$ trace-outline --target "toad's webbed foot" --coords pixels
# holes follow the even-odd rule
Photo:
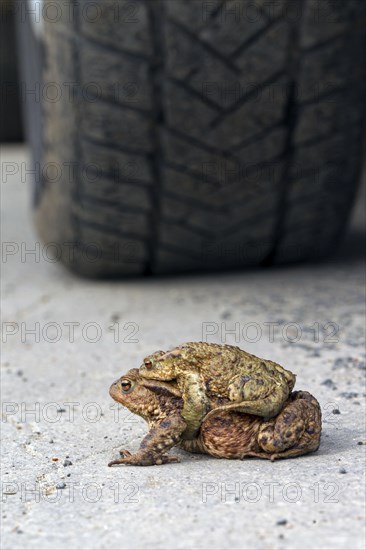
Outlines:
[[[112,461],[108,465],[109,467],[120,464],[142,466],[159,465],[171,463],[175,463],[180,462],[179,457],[170,455],[150,456],[145,453],[136,452],[138,453],[133,454],[127,451],[120,451],[122,458]]]

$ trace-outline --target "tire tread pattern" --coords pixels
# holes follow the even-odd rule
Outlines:
[[[278,0],[269,12],[263,0],[205,2],[201,0],[102,0],[91,2],[101,15],[93,19],[85,16],[88,0],[73,3],[77,14],[72,26],[62,23],[56,31],[48,29],[44,81],[72,82],[73,101],[64,97],[55,105],[45,102],[44,162],[72,163],[75,167],[72,178],[64,176],[57,185],[45,180],[36,215],[44,239],[74,243],[78,254],[72,269],[89,276],[114,276],[248,266],[317,258],[328,252],[344,227],[356,188],[360,169],[362,132],[365,108],[359,83],[366,77],[361,57],[365,40],[364,24],[366,9],[360,1]],[[92,242],[102,254],[93,262],[86,260],[82,252]],[[249,8],[257,10],[251,24],[243,16]],[[238,4],[244,9],[235,14]]]

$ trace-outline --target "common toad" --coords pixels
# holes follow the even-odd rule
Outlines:
[[[299,456],[317,450],[320,442],[321,426],[321,410],[318,402],[310,393],[301,391],[291,393],[284,405],[283,409],[276,417],[266,420],[261,417],[223,409],[226,399],[212,399],[209,406],[213,407],[211,415],[207,415],[203,421],[196,438],[189,440],[182,438],[187,426],[182,414],[184,404],[179,388],[175,382],[167,383],[143,378],[138,369],[132,369],[111,385],[110,392],[112,398],[146,420],[149,426],[149,432],[142,441],[139,449],[134,455],[126,450],[120,451],[121,458],[112,461],[108,465],[127,464],[143,466],[179,462],[179,458],[166,453],[175,445],[189,452],[205,453],[218,458],[239,459],[252,456],[272,460]]]

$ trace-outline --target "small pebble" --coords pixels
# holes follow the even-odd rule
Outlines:
[[[343,467],[342,466],[339,470],[339,473],[344,474],[348,473],[347,472],[345,468]]]
[[[356,392],[342,392],[338,395],[340,395],[340,397],[345,397],[343,398],[350,399],[357,398],[359,394]]]
[[[333,409],[332,413],[338,415],[336,414],[341,414],[339,409]]]
[[[65,467],[73,465],[71,464],[73,463],[69,460],[64,460],[63,465]]]
[[[58,413],[62,413],[66,412],[66,409],[62,408],[58,408],[57,411]]]
[[[61,490],[66,488],[66,483],[64,482],[59,482],[58,484],[57,482],[56,489],[60,489]]]
[[[283,518],[284,519],[279,519],[276,523],[276,525],[286,525],[287,523],[287,519]]]
[[[322,383],[322,385],[326,386],[332,389],[335,389],[336,387],[332,379],[328,378],[329,379],[325,379]]]
[[[230,319],[232,315],[230,311],[225,311],[221,314],[221,318],[224,319]]]
[[[363,445],[363,442],[362,441],[358,441],[357,444],[358,445]]]

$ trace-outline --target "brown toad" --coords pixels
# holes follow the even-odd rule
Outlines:
[[[205,453],[218,458],[241,459],[248,457],[258,457],[272,460],[299,456],[314,451],[319,447],[321,430],[321,411],[317,400],[307,392],[293,392],[286,401],[280,414],[270,420],[229,410],[213,410],[212,415],[204,420],[196,438],[188,441],[182,438],[186,425],[182,413],[184,403],[177,385],[173,382],[169,383],[159,382],[142,378],[138,369],[132,369],[113,384],[110,389],[111,397],[148,422],[150,431],[141,442],[140,448],[134,455],[125,449],[120,451],[121,458],[111,461],[109,465],[125,464],[145,466],[179,462],[179,458],[166,454],[172,447],[177,446],[189,452]],[[216,407],[228,400],[222,399],[215,399],[210,402],[210,406]]]
[[[184,435],[185,439],[194,439],[202,422],[210,408],[210,398],[224,398],[231,402],[219,406],[215,411],[233,411],[271,418],[280,412],[294,386],[296,378],[294,374],[272,361],[261,359],[234,346],[199,342],[189,342],[166,352],[157,352],[145,358],[140,370],[141,377],[167,382],[175,380],[182,394],[184,403],[182,415],[187,425]]]

